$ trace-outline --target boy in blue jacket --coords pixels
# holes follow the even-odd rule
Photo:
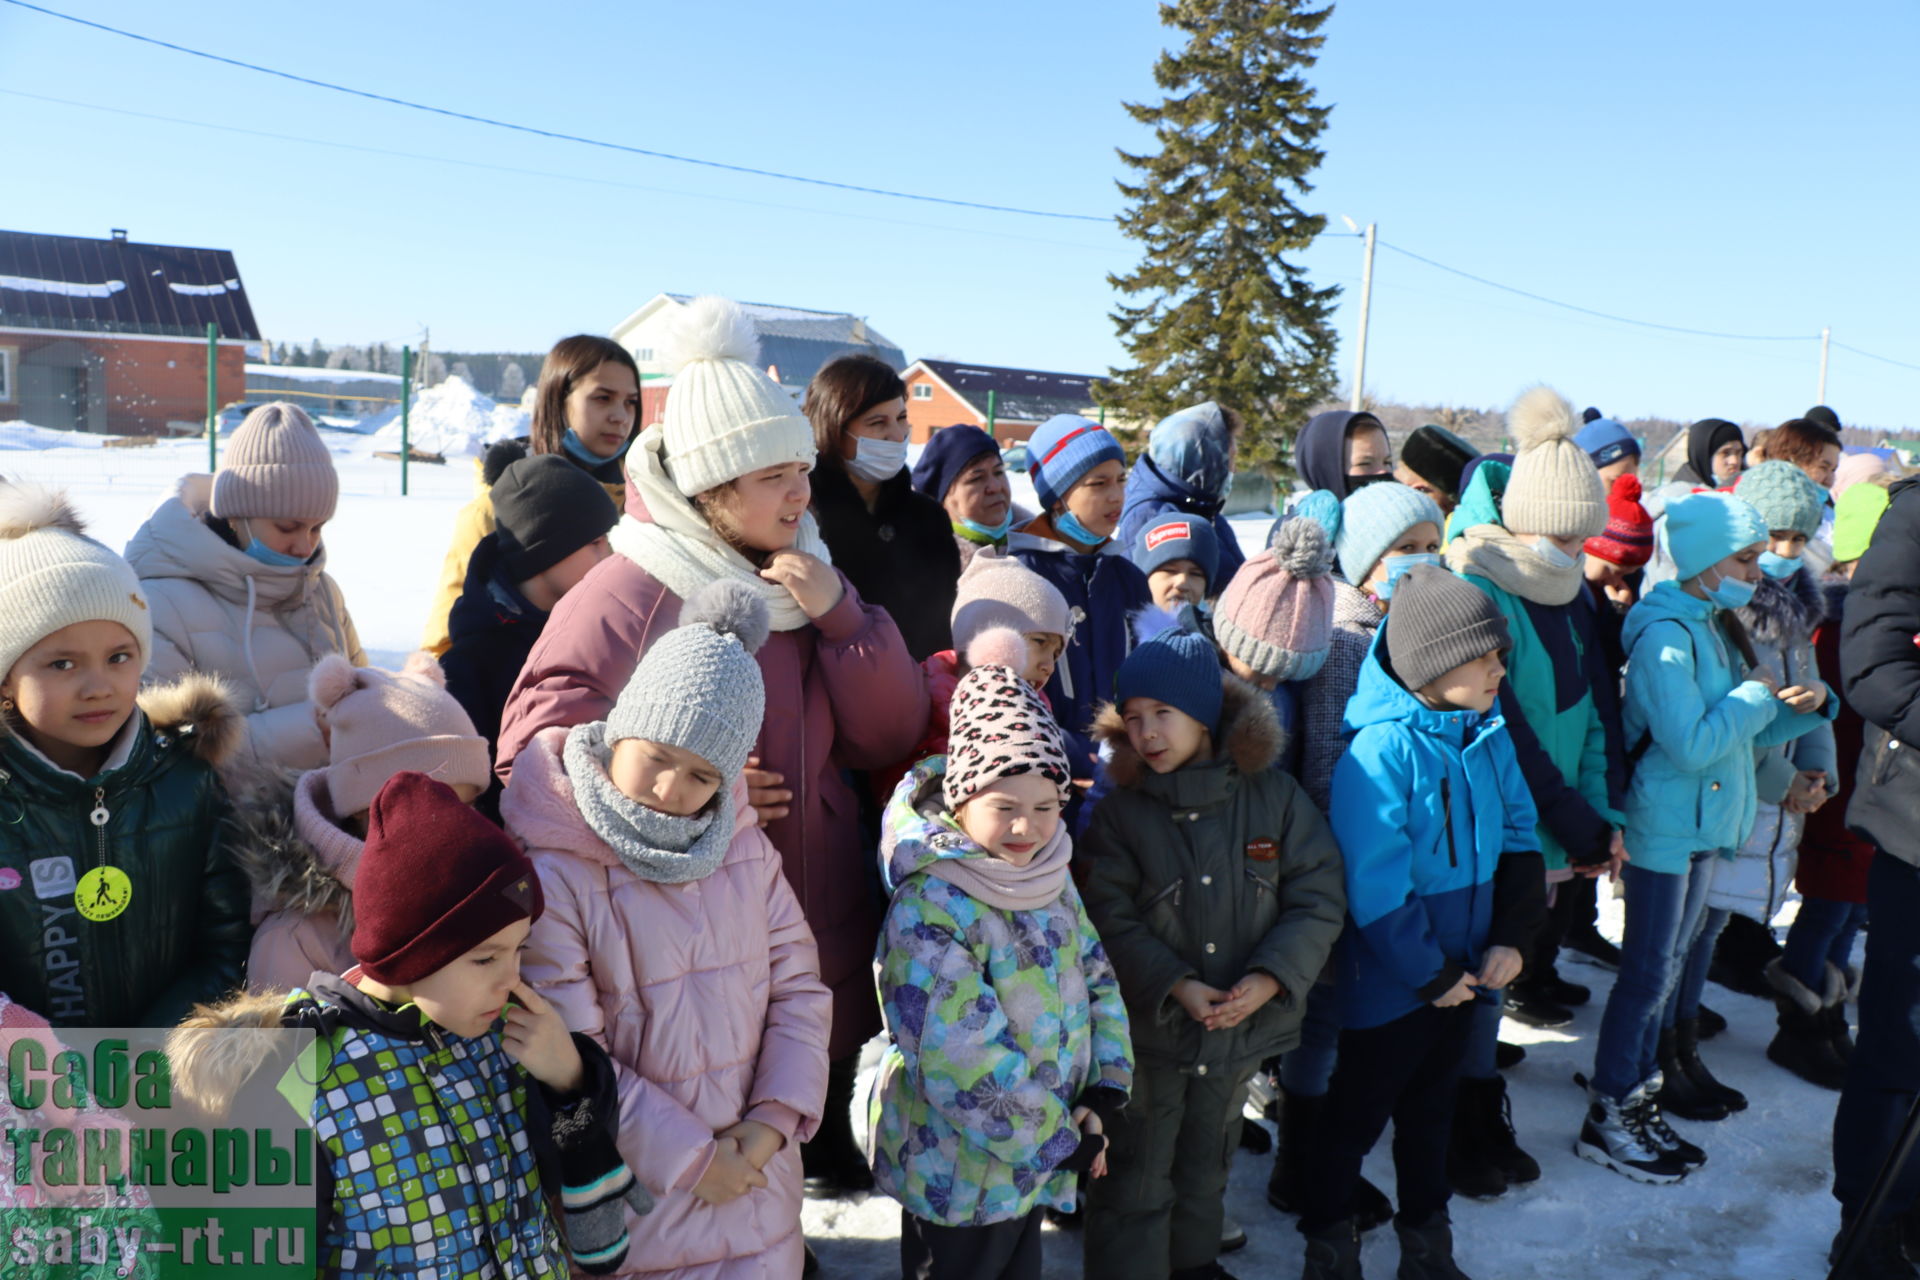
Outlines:
[[[1335,768],[1330,815],[1345,862],[1349,923],[1336,958],[1337,998],[1343,1031],[1300,1228],[1307,1238],[1304,1280],[1358,1280],[1361,1274],[1352,1203],[1363,1159],[1393,1120],[1402,1280],[1461,1280],[1452,1256],[1447,1158],[1455,1091],[1479,991],[1499,991],[1519,975],[1525,950],[1544,917],[1544,866],[1536,835],[1536,810],[1496,704],[1511,639],[1505,618],[1485,594],[1437,566],[1407,570],[1395,586],[1392,611],[1364,665],[1345,720],[1351,746]]]

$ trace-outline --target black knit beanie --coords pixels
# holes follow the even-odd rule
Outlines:
[[[502,571],[515,584],[531,579],[609,532],[620,516],[601,483],[557,453],[527,457],[508,466],[491,489]]]

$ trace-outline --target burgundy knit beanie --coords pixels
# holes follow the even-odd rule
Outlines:
[[[427,977],[519,919],[538,920],[545,907],[535,868],[512,838],[465,803],[447,786],[419,772],[407,771],[394,775],[372,800],[367,840],[359,862],[352,894],[355,922],[351,949],[364,974],[388,986],[406,985]]]

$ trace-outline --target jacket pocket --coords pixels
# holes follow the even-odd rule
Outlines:
[[[1890,780],[1899,763],[1902,749],[1899,740],[1876,726],[1871,730],[1878,737],[1874,746],[1870,780],[1873,785],[1884,785]]]
[[[1249,896],[1252,920],[1249,940],[1263,936],[1276,925],[1280,914],[1280,894],[1275,871],[1275,879],[1271,880],[1256,866],[1250,865],[1245,868],[1244,875],[1251,885]]]
[[[1155,892],[1142,903],[1141,911],[1149,929],[1157,938],[1177,948],[1184,944],[1186,932],[1182,913],[1185,879],[1181,876]]]

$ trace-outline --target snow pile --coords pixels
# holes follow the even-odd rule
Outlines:
[[[98,449],[107,437],[95,434],[50,429],[23,422],[0,422],[0,451],[21,451],[69,448]]]
[[[443,383],[420,392],[412,401],[410,417],[410,443],[415,450],[447,456],[480,456],[488,445],[500,440],[529,434],[531,415],[517,406],[502,405],[475,390],[465,379],[450,376]],[[363,429],[371,430],[380,444],[399,450],[402,426],[397,406],[365,421]]]

